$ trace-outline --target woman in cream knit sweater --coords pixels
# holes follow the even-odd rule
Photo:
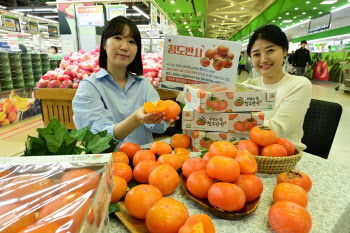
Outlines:
[[[311,82],[307,78],[283,73],[282,68],[284,60],[288,50],[288,41],[284,32],[277,25],[265,25],[256,30],[250,40],[247,49],[248,54],[251,58],[255,70],[263,76],[253,79],[248,79],[245,83],[277,91],[275,106],[274,111],[265,111],[265,125],[270,127],[277,132],[277,137],[283,137],[290,141],[298,148],[302,150],[307,148],[301,141],[303,134],[303,126],[304,118],[311,100],[312,90]]]

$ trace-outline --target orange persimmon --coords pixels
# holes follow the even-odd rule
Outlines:
[[[167,107],[167,104],[162,100],[158,100],[158,101],[154,103],[150,102],[145,102],[143,106],[146,112],[148,113],[155,112],[157,114],[165,111]]]

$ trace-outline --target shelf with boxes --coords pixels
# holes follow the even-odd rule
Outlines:
[[[15,89],[33,87],[35,86],[35,82],[39,81],[43,74],[50,70],[57,68],[59,65],[60,60],[49,60],[48,54],[31,54],[9,53],[0,53],[0,91],[12,90]]]
[[[264,124],[264,115],[263,111],[273,110],[275,102],[276,92],[274,91],[261,88],[245,84],[195,84],[191,85],[185,85],[184,92],[184,100],[186,104],[182,113],[182,128],[191,138],[192,144],[191,146],[193,151],[201,151],[209,147],[212,142],[220,140],[232,141],[249,139],[249,133],[252,128],[256,126],[260,126]]]

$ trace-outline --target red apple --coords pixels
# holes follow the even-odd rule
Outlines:
[[[312,79],[316,79],[324,81],[328,81],[329,79],[329,73],[327,63],[323,61],[319,61],[315,66],[314,68],[313,75]]]

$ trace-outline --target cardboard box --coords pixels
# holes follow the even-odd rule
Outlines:
[[[264,113],[260,112],[250,112],[228,113],[222,113],[218,112],[208,113],[200,113],[196,111],[191,107],[186,104],[182,111],[182,129],[193,130],[217,131],[220,132],[243,133],[249,133],[251,128],[255,126],[259,126],[263,125],[264,121]]]
[[[203,149],[208,149],[211,144],[216,141],[234,141],[241,140],[250,139],[249,134],[250,133],[242,134],[233,133],[225,132],[217,132],[197,131],[185,130],[185,134],[187,134],[191,139],[191,147],[192,151],[197,152],[205,150]]]
[[[184,87],[184,102],[189,105],[197,111],[202,113],[223,112],[241,112],[264,111],[270,111],[274,109],[276,93],[276,91],[266,89],[246,84],[241,84],[222,83],[218,84],[189,84]]]
[[[79,229],[77,232],[82,233],[89,233],[94,232],[98,233],[105,232],[105,229],[108,229],[108,208],[113,187],[113,162],[111,154],[105,154],[73,155],[40,156],[28,157],[6,157],[0,158],[0,172],[5,170],[13,172],[16,175],[20,175],[26,173],[33,173],[43,177],[49,178],[54,181],[57,190],[60,179],[65,172],[76,169],[87,168],[97,171],[101,176],[100,181],[97,188],[93,194],[89,197],[93,199],[88,207]],[[34,199],[37,201],[36,205],[31,205],[27,213],[32,212],[36,214],[42,205],[40,199],[42,200],[43,196],[42,194],[39,199]],[[57,199],[60,194],[56,193],[52,198],[45,201],[46,204]],[[57,212],[53,218],[56,216],[60,216],[60,212]],[[83,200],[87,200],[87,195],[84,195],[86,198],[79,198]],[[46,192],[48,192],[53,188],[48,188]],[[93,219],[91,216],[91,211],[93,211]],[[64,214],[69,215],[70,211]],[[25,202],[22,204],[28,206]],[[81,207],[82,203],[78,205]]]

